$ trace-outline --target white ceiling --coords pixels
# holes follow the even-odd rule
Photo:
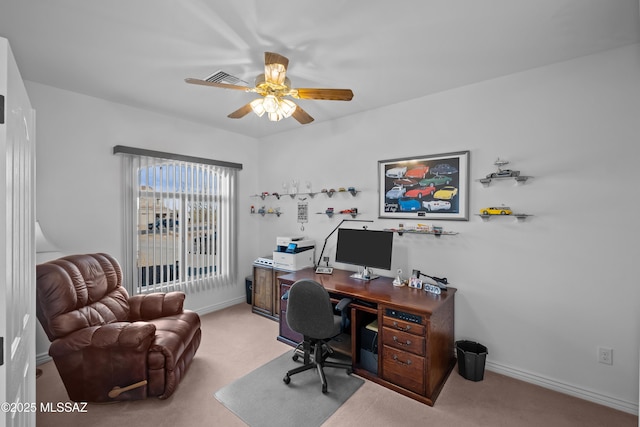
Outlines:
[[[225,116],[257,96],[243,92],[185,84],[186,77],[204,78],[220,69],[251,83],[263,69],[264,50],[277,52],[290,58],[288,73],[294,87],[351,88],[355,96],[351,102],[302,100],[297,102],[316,120],[306,128],[324,121],[608,49],[640,42],[639,0],[400,0],[396,2],[376,0],[234,0],[230,1],[198,0],[0,0],[0,36],[8,38],[24,79],[125,104],[204,123],[233,132],[258,137],[301,127],[293,118],[274,123],[251,114],[242,119],[230,119]]]

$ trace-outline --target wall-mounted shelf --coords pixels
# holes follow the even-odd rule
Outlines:
[[[354,210],[350,209],[348,210],[344,210],[336,212],[337,211],[331,210],[327,210],[324,212],[317,212],[317,214],[325,214],[330,218],[331,218],[335,215],[349,215],[353,218],[355,218],[360,214],[357,210],[353,209]]]
[[[278,218],[282,213],[279,208],[272,209],[274,208],[271,208],[265,209],[263,206],[256,211],[255,212],[251,212],[251,214],[255,214],[263,216],[268,215],[276,215]]]
[[[475,214],[479,216],[485,221],[495,217],[503,218],[514,217],[519,221],[523,221],[528,217],[534,216],[530,214],[517,213],[513,213],[513,214],[506,215],[494,214]]]
[[[503,166],[507,165],[509,161],[502,159],[498,158],[493,164],[497,166],[498,170],[497,172],[489,174],[484,178],[478,179],[477,181],[482,183],[484,186],[488,186],[492,180],[496,180],[513,179],[518,183],[523,183],[527,181],[532,176],[526,176],[520,175],[520,171],[517,171],[509,169],[502,169]]]
[[[494,180],[502,180],[513,179],[518,183],[522,183],[526,182],[529,178],[534,178],[531,176],[518,176],[510,177],[512,176],[508,176],[504,177],[497,177],[485,178],[477,179],[476,181],[480,182],[484,185],[486,186],[490,185],[491,181]]]
[[[449,236],[458,234],[458,232],[441,230],[443,231],[419,230],[421,229],[400,229],[393,228],[389,229],[384,229],[384,231],[389,231],[397,233],[401,236],[406,233],[408,234],[412,234],[433,235],[439,237],[445,235]]]
[[[293,199],[297,196],[302,196],[306,195],[312,198],[318,194],[325,194],[329,197],[331,197],[336,193],[348,193],[355,197],[359,191],[353,187],[345,188],[341,187],[337,190],[333,189],[328,190],[324,189],[320,192],[308,192],[286,193],[281,193],[273,192],[275,193],[264,192],[260,194],[254,194],[249,197],[260,198],[263,200],[268,197],[275,197],[279,200],[282,196],[288,196]]]
[[[333,189],[326,190],[324,189],[320,192],[325,194],[329,197],[331,197],[336,193],[350,193],[354,198],[357,194],[358,192],[354,187],[350,187],[346,189],[340,187],[337,191]]]

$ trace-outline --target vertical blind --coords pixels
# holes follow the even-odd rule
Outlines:
[[[176,290],[198,291],[222,284],[233,283],[236,279],[236,184],[238,167],[231,164],[206,160],[135,149],[126,152],[120,145],[114,148],[114,153],[122,153],[124,165],[124,250],[123,273],[127,290],[134,294],[139,293]]]

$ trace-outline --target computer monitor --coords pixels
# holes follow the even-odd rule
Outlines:
[[[378,277],[370,274],[369,267],[387,270],[391,270],[391,263],[393,243],[393,232],[387,231],[378,231],[362,229],[339,229],[337,243],[335,261],[342,263],[355,265],[363,267],[363,272],[352,275],[355,279],[370,280]]]

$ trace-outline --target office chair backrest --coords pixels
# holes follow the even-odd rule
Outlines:
[[[339,331],[339,324],[337,331],[333,309],[328,292],[323,286],[312,280],[303,279],[298,281],[293,284],[289,291],[288,303],[286,317],[287,323],[291,329],[306,336],[317,339],[325,339],[336,335]]]

